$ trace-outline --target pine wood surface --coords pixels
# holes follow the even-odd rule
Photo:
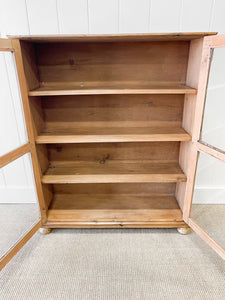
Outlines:
[[[77,82],[77,84],[73,84],[73,83],[65,85],[64,83],[57,83],[49,85],[42,86],[35,89],[29,91],[29,96],[42,96],[65,95],[81,95],[116,94],[195,94],[197,93],[196,89],[187,86],[183,84],[164,83],[160,84],[155,83],[153,84],[149,83],[143,84],[142,82],[130,83],[126,82],[118,83],[105,83],[99,82],[95,83],[91,82]]]
[[[79,194],[74,195],[62,194],[56,194],[49,209],[48,216],[48,222],[55,222],[63,220],[67,222],[72,221],[87,223],[88,222],[97,224],[103,222],[119,223],[128,222],[132,223],[145,222],[182,222],[182,213],[174,197],[170,196],[158,196],[151,197],[151,195],[133,195],[119,194],[115,195],[109,194],[96,194],[98,195],[91,194],[87,195]]]

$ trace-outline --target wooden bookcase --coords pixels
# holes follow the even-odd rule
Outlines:
[[[198,91],[203,47],[203,38],[208,33],[195,33],[191,34],[157,34],[98,36],[18,37],[12,38],[22,93],[42,220],[42,228],[77,227],[126,227],[130,228],[163,227],[187,228],[185,217],[190,209],[191,187],[194,177],[191,161],[196,159],[192,152],[192,145],[198,135],[196,116],[197,98],[201,96]]]

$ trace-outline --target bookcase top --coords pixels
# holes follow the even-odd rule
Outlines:
[[[66,41],[64,42],[82,41],[80,42],[89,41],[103,41],[107,42],[116,41],[179,41],[179,40],[183,41],[187,41],[200,38],[211,35],[216,35],[218,32],[179,32],[177,33],[149,33],[127,34],[90,34],[68,35],[59,35],[61,34],[55,35],[18,35],[16,36],[8,35],[8,39],[16,39],[35,42],[61,42]]]

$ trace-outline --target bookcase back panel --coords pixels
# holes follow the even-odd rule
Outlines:
[[[125,194],[130,195],[128,194],[150,195],[152,196],[157,195],[171,195],[171,196],[175,194],[175,190],[176,184],[174,183],[108,183],[98,184],[54,184],[53,189],[55,194],[84,194],[88,195],[93,194],[114,194],[116,195],[121,194]]]
[[[184,96],[182,95],[92,95],[90,96],[57,96],[43,97],[42,102],[42,106],[44,117],[45,126],[46,130],[61,132],[67,129],[71,131],[81,127],[109,127],[134,127],[163,126],[181,126],[183,108]],[[36,99],[32,101],[36,103]]]
[[[58,83],[73,84],[77,84],[84,88],[86,84],[108,83],[111,85],[115,82],[129,82],[133,83],[156,82],[185,82],[189,48],[189,42],[185,41],[173,42],[164,42],[89,42],[45,43],[35,44],[36,51],[37,65],[39,73],[39,78],[41,85]]]
[[[77,144],[51,144],[47,145],[49,161],[56,163],[62,161],[66,162],[81,161],[90,161],[99,162],[99,164],[104,164],[110,161],[116,161],[120,160],[122,161],[137,160],[142,161],[146,160],[155,161],[178,161],[179,155],[179,150],[180,142],[151,142],[149,143],[119,143]]]

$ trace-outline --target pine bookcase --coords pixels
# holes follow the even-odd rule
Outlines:
[[[203,70],[208,66],[202,59],[204,53],[203,38],[214,33],[184,33],[180,34],[91,35],[57,36],[27,36],[11,37],[10,41],[14,50],[24,107],[34,172],[40,207],[42,228],[83,228],[122,228],[187,228],[195,169],[196,153],[192,148],[198,139],[201,114],[201,110],[205,79],[208,73]]]

